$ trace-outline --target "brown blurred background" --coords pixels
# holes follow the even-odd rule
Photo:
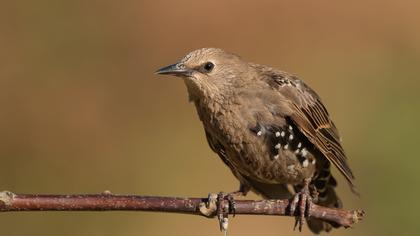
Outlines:
[[[366,220],[349,230],[336,230],[330,235],[418,235],[420,227],[417,221],[419,209],[418,191],[420,158],[418,153],[420,106],[420,1],[361,1],[234,1],[54,1],[2,1],[0,14],[0,188],[20,193],[97,193],[107,189],[117,193],[202,197],[211,192],[236,190],[238,184],[229,171],[209,148],[193,106],[188,103],[185,85],[176,78],[158,77],[152,73],[160,67],[175,62],[188,52],[201,47],[219,47],[238,54],[247,60],[276,67],[299,75],[321,95],[344,138],[344,145],[357,178],[361,199],[353,196],[341,177],[339,192],[347,208],[364,208],[368,214]],[[216,221],[193,216],[171,214],[120,212],[90,213],[26,212],[0,214],[0,235],[102,235],[220,235]],[[287,217],[238,216],[231,220],[230,235],[311,235],[307,229],[301,234],[292,231],[293,218]]]

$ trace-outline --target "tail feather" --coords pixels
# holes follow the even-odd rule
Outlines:
[[[336,208],[342,208],[342,203],[340,199],[338,197],[334,189],[336,186],[336,182],[334,178],[330,175],[327,181],[328,181],[323,189],[320,189],[318,200],[317,204],[322,206]],[[323,231],[324,231],[328,232],[332,230],[332,228],[336,228],[340,227],[340,226],[332,222],[328,222],[313,218],[309,218],[307,222],[309,228],[313,233],[318,234]],[[315,180],[315,185],[318,180]]]

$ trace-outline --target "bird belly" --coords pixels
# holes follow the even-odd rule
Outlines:
[[[295,154],[296,150],[280,150],[275,158],[267,151],[263,151],[264,147],[256,144],[249,144],[249,143],[242,146],[247,150],[257,150],[255,151],[233,151],[234,153],[227,154],[229,161],[233,164],[230,166],[243,175],[256,181],[269,184],[301,184],[305,178],[313,177],[316,165],[314,161],[314,157],[310,153],[306,154],[306,158],[302,159],[299,155]]]

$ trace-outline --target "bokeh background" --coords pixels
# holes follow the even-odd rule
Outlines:
[[[418,190],[420,162],[418,149],[420,109],[420,1],[361,1],[186,1],[108,1],[50,1],[2,1],[0,15],[0,188],[20,193],[97,193],[105,190],[125,194],[205,197],[208,192],[233,191],[239,185],[229,171],[209,148],[194,108],[188,101],[185,86],[179,79],[153,75],[154,70],[178,60],[189,51],[202,47],[219,47],[238,54],[247,60],[276,67],[297,74],[319,93],[344,137],[344,145],[355,173],[361,197],[353,196],[341,177],[339,191],[346,208],[364,208],[368,216],[353,229],[334,230],[330,235],[418,235],[420,228],[418,221]],[[220,235],[216,221],[194,216],[138,212],[92,212],[0,213],[0,235],[87,235]],[[229,235],[311,235],[307,229],[301,234],[292,230],[293,219],[289,217],[236,216],[231,222]],[[251,194],[248,198],[259,198]]]

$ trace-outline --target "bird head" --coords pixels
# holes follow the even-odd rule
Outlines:
[[[207,96],[214,97],[217,95],[221,95],[225,96],[230,92],[234,91],[239,86],[243,85],[243,82],[238,82],[245,77],[240,75],[248,72],[249,68],[248,64],[238,56],[217,48],[203,48],[191,52],[185,56],[182,60],[174,64],[162,68],[156,71],[155,74],[170,75],[183,78],[187,86],[191,98],[193,99],[197,96]]]

